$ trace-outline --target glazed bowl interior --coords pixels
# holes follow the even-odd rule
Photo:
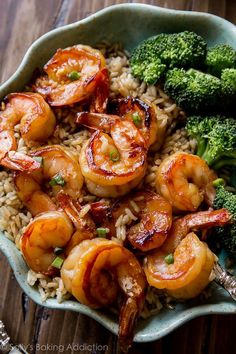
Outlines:
[[[236,49],[236,30],[234,25],[220,18],[209,14],[169,10],[147,5],[135,4],[123,4],[107,8],[79,22],[56,29],[46,34],[34,42],[26,54],[20,66],[12,77],[0,87],[0,99],[4,98],[8,93],[23,90],[25,86],[30,81],[35,69],[42,67],[58,48],[63,48],[80,43],[94,46],[103,40],[111,43],[120,42],[130,52],[141,40],[161,32],[176,32],[186,30],[192,30],[204,37],[209,46],[219,43],[228,43]],[[236,305],[226,292],[213,284],[212,289],[212,296],[207,300],[194,300],[178,304],[173,311],[163,309],[159,314],[144,320],[140,320],[136,330],[135,341],[143,342],[158,339],[188,320],[203,314],[216,313],[236,313]],[[71,310],[86,314],[95,319],[117,335],[117,319],[107,311],[102,310],[98,311],[93,310],[75,301],[66,301],[60,304],[54,299],[50,299],[43,303],[36,288],[32,288],[27,284],[26,279],[28,269],[20,253],[12,242],[2,234],[0,238],[0,248],[7,257],[18,281],[23,290],[27,294],[37,303],[55,309]],[[220,260],[223,262],[223,255]]]

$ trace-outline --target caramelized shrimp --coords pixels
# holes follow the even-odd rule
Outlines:
[[[99,202],[93,203],[91,207],[92,211],[92,216],[97,216],[110,231],[110,235],[115,237],[116,235],[115,225],[120,216],[126,214],[126,210],[130,210],[134,216],[134,219],[130,225],[126,225],[127,229],[126,233],[128,240],[133,247],[144,252],[160,247],[164,242],[171,227],[172,221],[172,207],[166,200],[159,195],[151,191],[141,191],[116,201],[112,206],[108,206],[105,202]]]
[[[125,299],[121,309],[119,321],[119,337],[122,349],[126,351],[132,342],[134,324],[143,307],[145,296],[146,280],[141,266],[138,261],[132,253],[117,243],[112,241],[99,238],[83,241],[81,244],[73,248],[63,265],[61,271],[61,276],[67,290],[79,301],[83,304],[96,308],[107,306],[113,303],[117,300],[119,289],[123,292]]]
[[[96,237],[96,228],[95,224],[92,219],[88,213],[82,217],[80,216],[80,212],[82,208],[78,201],[75,200],[70,196],[62,191],[60,191],[57,196],[58,201],[60,206],[75,226],[76,230],[72,236],[65,249],[65,254],[68,255],[72,249],[83,241],[88,239],[92,239]]]
[[[148,147],[156,142],[157,134],[157,120],[155,108],[153,104],[149,102],[145,102],[138,98],[129,97],[123,98],[111,101],[109,108],[111,112],[122,118],[120,119],[127,120],[133,122],[143,135]]]
[[[107,102],[109,90],[109,83],[108,72],[105,66],[106,64],[105,59],[100,51],[84,45],[77,45],[64,49],[58,49],[55,54],[43,68],[47,75],[36,80],[36,91],[44,95],[51,106],[61,106],[68,105],[79,102],[92,99],[92,111],[104,112]],[[74,71],[76,74],[76,78],[70,78]]]
[[[172,296],[176,298],[188,299],[197,296],[207,286],[210,281],[210,277],[214,264],[216,260],[216,256],[212,253],[206,244],[199,240],[199,239],[194,233],[190,233],[181,241],[175,250],[173,256],[174,259],[173,264],[168,264],[165,260],[166,252],[162,249],[158,250],[152,254],[149,254],[144,265],[144,270],[149,284],[159,289],[164,289]]]
[[[44,100],[42,96],[36,93],[27,92],[25,93],[12,93],[7,96],[7,103],[5,109],[0,112],[0,163],[4,166],[13,170],[32,171],[39,168],[40,164],[32,158],[16,151],[17,145],[14,133],[14,127],[20,122],[20,132],[22,137],[27,145],[33,145],[36,143],[45,141],[54,131],[56,124],[56,119],[48,104]]]
[[[82,172],[85,178],[87,186],[90,192],[98,196],[104,197],[108,196],[113,197],[127,193],[127,189],[133,188],[138,184],[145,174],[147,163],[147,149],[145,141],[142,135],[133,123],[128,121],[122,121],[117,117],[112,116],[111,120],[106,126],[105,131],[110,133],[109,134],[99,130],[95,131],[87,142],[82,148],[79,159]],[[91,117],[89,113],[87,117]]]
[[[215,193],[212,183],[216,177],[215,173],[210,169],[204,160],[197,156],[181,152],[179,152],[168,157],[162,162],[157,171],[156,178],[156,189],[164,198],[170,202],[176,211],[196,211],[204,199],[210,206],[212,204]]]
[[[79,164],[74,156],[70,151],[70,150],[58,145],[52,145],[34,150],[29,154],[33,157],[42,158],[42,162],[41,167],[38,171],[28,174],[22,172],[18,172],[15,177],[15,185],[19,197],[32,214],[32,215],[36,215],[39,213],[51,210],[56,210],[56,205],[48,195],[42,189],[43,182],[48,181],[52,188],[53,194],[56,195],[61,190],[70,195],[76,198],[80,195],[80,192],[83,185],[83,176],[82,176]]]
[[[225,209],[201,212],[187,215],[174,221],[167,239],[161,248],[146,257],[144,268],[147,278],[149,284],[159,289],[165,289],[172,297],[188,299],[197,296],[206,286],[210,281],[210,276],[216,257],[209,249],[206,244],[200,241],[194,233],[188,233],[192,230],[205,229],[216,226],[222,226],[230,222],[231,216],[229,212]],[[173,253],[173,265],[166,262],[165,257]]]
[[[136,199],[142,196],[143,200],[138,201],[134,202],[139,206],[140,210],[139,214],[140,222],[132,226],[129,230],[127,236],[128,240],[134,248],[136,248],[144,252],[160,247],[164,242],[170,229],[172,222],[172,208],[170,204],[163,198],[161,196],[150,191],[144,191],[136,194]]]
[[[50,211],[39,215],[30,222],[23,233],[21,240],[21,250],[28,266],[33,270],[50,276],[55,274],[58,270],[52,266],[52,263],[56,256],[53,250],[57,247],[64,247],[70,239],[73,233],[73,226],[65,213],[58,211]]]

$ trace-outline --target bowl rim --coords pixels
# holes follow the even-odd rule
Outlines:
[[[83,19],[54,29],[47,32],[34,41],[27,50],[15,72],[4,82],[0,86],[0,91],[7,91],[11,84],[16,80],[23,70],[34,53],[43,43],[53,36],[66,30],[69,30],[81,25],[81,24],[85,25],[98,17],[109,14],[117,10],[124,9],[131,9],[135,11],[149,9],[153,11],[157,14],[167,14],[179,16],[186,15],[192,17],[200,17],[212,21],[217,24],[224,24],[225,27],[236,35],[236,26],[230,22],[213,14],[195,11],[177,10],[160,7],[147,4],[131,3],[125,3],[109,6]],[[80,304],[77,308],[72,306],[72,301],[67,301],[62,304],[59,304],[56,299],[50,299],[43,302],[34,297],[30,290],[30,286],[26,281],[22,281],[21,277],[21,273],[18,269],[10,250],[11,246],[7,247],[8,241],[11,242],[1,231],[0,236],[4,240],[0,239],[0,249],[6,256],[18,283],[24,292],[35,302],[39,305],[53,309],[73,310],[91,317],[101,324],[113,333],[117,335],[117,325],[111,325],[100,313],[90,309],[86,306]],[[229,314],[236,313],[236,303],[232,303],[228,308],[222,307],[218,304],[208,304],[191,308],[184,311],[184,316],[181,318],[178,317],[168,328],[165,328],[156,333],[141,334],[137,333],[134,338],[134,341],[139,342],[147,342],[159,339],[186,322],[201,315],[214,314]]]

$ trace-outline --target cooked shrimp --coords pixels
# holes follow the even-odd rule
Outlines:
[[[170,204],[163,198],[161,196],[150,191],[144,191],[136,194],[136,199],[141,196],[144,199],[134,202],[139,206],[140,210],[139,214],[140,222],[130,227],[127,234],[128,241],[130,242],[133,247],[145,252],[153,249],[158,248],[163,244],[166,239],[167,235],[172,223],[172,208]],[[132,208],[130,204],[131,210]]]
[[[181,152],[179,152],[168,157],[162,162],[157,171],[156,180],[156,189],[164,198],[170,202],[176,211],[196,211],[204,199],[210,206],[212,203],[214,198],[215,192],[212,182],[216,177],[215,173],[210,169],[204,160],[197,156]]]
[[[89,112],[78,112],[76,122],[85,126],[91,129],[98,130],[108,133],[110,132],[111,127],[117,119],[119,119],[132,122],[138,129],[141,132],[148,147],[153,144],[156,140],[157,132],[157,120],[155,112],[155,107],[150,103],[145,102],[137,98],[128,97],[123,99],[113,100],[109,105],[109,111],[115,114],[98,114]]]
[[[61,271],[61,276],[67,290],[79,301],[83,304],[96,308],[107,306],[115,302],[120,288],[125,296],[125,300],[121,309],[119,321],[119,336],[122,349],[125,350],[130,346],[132,341],[134,324],[143,307],[145,296],[146,280],[141,266],[138,261],[132,253],[117,243],[112,241],[99,238],[83,241],[81,244],[73,248],[63,265]]]
[[[80,216],[80,212],[82,208],[78,201],[75,200],[70,196],[62,191],[58,193],[57,198],[60,206],[75,226],[76,230],[72,236],[65,249],[65,254],[68,255],[72,249],[83,241],[88,239],[92,239],[96,237],[96,228],[95,224],[92,219],[88,213],[82,217]]]
[[[188,233],[192,230],[205,229],[216,226],[222,226],[230,222],[231,216],[229,212],[225,209],[219,209],[221,210],[199,212],[187,215],[174,221],[167,239],[161,248],[147,256],[144,268],[149,284],[159,289],[164,289],[175,298],[191,298],[197,296],[206,286],[210,281],[210,275],[216,258],[205,243],[201,242],[194,233]],[[173,262],[167,262],[165,257],[168,255],[172,257],[173,253]]]
[[[151,191],[141,191],[116,201],[113,205],[108,206],[106,201],[93,203],[91,207],[92,209],[92,216],[97,216],[110,231],[110,236],[116,237],[116,232],[115,225],[120,216],[126,214],[126,210],[130,210],[134,216],[134,219],[130,225],[127,225],[127,238],[133,247],[144,252],[160,247],[164,242],[171,227],[172,221],[172,207],[166,200],[159,195]]]
[[[84,45],[77,45],[64,49],[59,49],[44,67],[44,70],[48,76],[39,78],[36,82],[36,90],[45,96],[50,105],[55,106],[61,106],[68,105],[86,100],[90,100],[93,95],[92,104],[93,110],[104,111],[106,106],[109,90],[109,85],[108,72],[105,66],[106,64],[105,59],[100,51]]]
[[[173,253],[176,248],[180,242],[190,231],[201,230],[206,230],[206,229],[218,226],[223,226],[231,221],[231,215],[227,209],[218,209],[220,210],[198,212],[191,214],[186,215],[173,221],[172,226],[167,238],[162,247],[162,249],[166,251],[166,253]]]
[[[123,119],[133,122],[140,131],[141,131],[148,146],[151,146],[156,141],[157,135],[157,119],[156,114],[155,107],[152,103],[143,101],[139,98],[127,97],[128,98],[123,98],[111,101],[109,108],[111,112],[117,115]]]
[[[56,119],[48,104],[44,100],[42,96],[36,93],[27,92],[25,93],[13,93],[7,96],[7,103],[5,109],[0,112],[0,160],[2,165],[11,169],[25,171],[23,170],[30,171],[40,168],[40,164],[32,158],[16,151],[17,145],[14,135],[14,127],[20,122],[20,132],[22,137],[27,145],[33,145],[36,143],[44,141],[53,133],[56,125]]]
[[[56,209],[55,203],[51,199],[42,189],[43,182],[48,181],[52,188],[53,194],[56,195],[61,190],[70,195],[76,198],[80,195],[80,192],[83,185],[83,177],[81,173],[80,167],[78,162],[70,150],[58,145],[52,145],[34,150],[29,154],[33,157],[43,158],[40,170],[29,174],[18,172],[15,177],[15,184],[17,191],[19,197],[32,214],[33,215],[37,215],[38,213]]]
[[[87,186],[92,193],[99,196],[107,196],[111,193],[109,196],[118,196],[118,191],[115,186],[123,186],[132,181],[133,184],[128,187],[132,188],[137,185],[144,175],[146,170],[147,162],[147,150],[145,141],[142,135],[133,123],[128,121],[121,121],[118,116],[116,120],[113,115],[112,121],[109,127],[110,131],[110,135],[101,131],[97,130],[93,133],[91,137],[82,148],[79,159],[82,172],[85,178]],[[121,194],[125,194],[121,187]],[[100,190],[97,186],[101,186]],[[109,188],[106,190],[106,186]],[[112,193],[114,188],[114,194]]]
[[[70,221],[64,212],[56,211],[49,211],[34,218],[28,225],[23,233],[21,240],[21,249],[26,262],[30,268],[36,272],[39,272],[48,275],[54,275],[58,270],[51,265],[56,256],[53,250],[57,247],[64,247],[70,239],[73,233],[73,227]]]
[[[206,244],[199,240],[199,239],[194,233],[190,233],[181,241],[175,250],[173,256],[173,263],[171,264],[165,261],[166,253],[163,249],[158,250],[148,256],[144,265],[144,270],[149,284],[159,289],[164,289],[172,296],[176,298],[188,299],[197,296],[207,286],[210,281],[210,277],[214,264],[216,260],[216,256],[212,253]]]

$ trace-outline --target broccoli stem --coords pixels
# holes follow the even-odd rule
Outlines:
[[[207,142],[206,139],[203,138],[198,140],[197,150],[196,154],[200,157],[202,157],[203,154],[206,149]]]
[[[206,148],[201,157],[206,161],[209,166],[210,166],[214,163],[215,159],[212,155],[211,151],[211,147],[210,149],[209,144],[208,145],[207,143]]]

